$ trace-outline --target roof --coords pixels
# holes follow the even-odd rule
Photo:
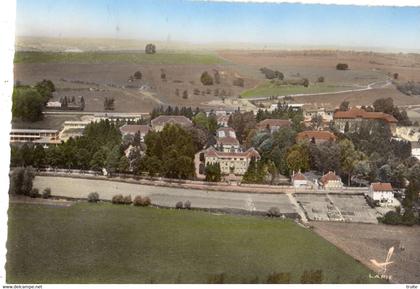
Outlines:
[[[297,134],[296,139],[297,141],[301,141],[307,139],[311,140],[313,138],[316,140],[326,140],[326,141],[330,140],[334,141],[336,140],[336,136],[331,132],[327,131],[304,131]]]
[[[391,184],[389,183],[384,183],[378,182],[376,183],[372,183],[371,186],[372,190],[375,191],[392,191],[393,189]]]
[[[341,180],[334,172],[330,171],[328,173],[322,176],[320,181],[324,184],[326,184],[330,181],[339,181]]]
[[[257,126],[258,128],[263,129],[267,128],[267,126],[272,127],[290,127],[291,125],[291,124],[290,120],[286,119],[266,119],[261,121],[257,124]]]
[[[239,145],[239,141],[235,138],[231,137],[220,137],[222,138],[217,138],[217,143],[223,145]]]
[[[306,180],[306,177],[300,172],[295,173],[293,176],[292,174],[292,178],[293,182],[295,180]]]
[[[247,150],[248,151],[242,152],[225,152],[217,151],[214,147],[210,147],[204,151],[205,155],[208,157],[228,158],[236,158],[241,157],[250,158],[254,157],[256,158],[260,158],[260,154],[252,147]]]
[[[11,134],[22,133],[58,133],[58,130],[44,129],[12,129],[11,132]]]
[[[172,123],[181,125],[182,126],[190,126],[192,125],[192,121],[186,117],[185,116],[173,115],[160,115],[152,120],[151,123],[152,127],[160,125],[164,125],[168,123]]]
[[[229,121],[229,117],[231,116],[228,115],[217,115],[217,121],[218,123],[223,122],[227,122]]]
[[[381,112],[368,112],[362,109],[356,108],[354,108],[354,107],[347,111],[336,111],[334,114],[334,119],[356,119],[354,118],[371,119],[382,120],[387,122],[390,123],[397,123],[398,121],[392,115]]]
[[[119,128],[122,134],[135,134],[138,132],[140,132],[140,134],[147,134],[150,129],[151,128],[147,125],[129,125],[127,124]]]

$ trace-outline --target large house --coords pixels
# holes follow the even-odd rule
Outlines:
[[[221,115],[217,115],[217,122],[218,126],[225,127],[229,126],[228,125],[228,123],[230,116],[228,115],[219,114]]]
[[[225,152],[238,152],[240,148],[240,145],[238,140],[237,140],[235,131],[232,128],[228,127],[222,127],[224,128],[219,128],[216,133],[217,135],[216,139],[217,143],[216,145],[218,150]]]
[[[253,148],[251,148],[244,152],[225,152],[217,151],[214,147],[210,147],[197,153],[195,157],[196,169],[196,175],[200,178],[204,178],[204,169],[206,165],[211,164],[219,163],[221,170],[222,175],[228,175],[232,174],[241,176],[244,175],[248,168],[250,162],[252,158],[259,160],[260,156],[258,152]]]
[[[300,171],[296,173],[294,171],[291,177],[292,186],[295,188],[304,188],[310,186],[310,183],[303,173],[302,175],[302,173]]]
[[[334,122],[334,126],[342,132],[343,132],[347,129],[351,131],[355,130],[360,122],[364,120],[373,121],[381,121],[387,124],[390,128],[392,133],[395,134],[396,132],[396,125],[398,121],[392,115],[381,112],[368,112],[363,109],[354,107],[347,111],[336,111],[333,116]]]
[[[147,133],[149,132],[150,128],[150,126],[148,125],[132,125],[126,124],[119,128],[123,137],[127,135],[135,136],[136,133],[139,133],[141,141],[142,142],[144,142],[144,138]]]
[[[336,136],[331,132],[327,131],[304,131],[299,133],[298,133],[296,137],[296,141],[299,142],[308,140],[309,141],[317,144],[325,142],[330,141],[334,142],[336,140]]]
[[[378,182],[376,183],[372,183],[369,190],[367,194],[369,198],[373,200],[374,201],[378,201],[381,206],[385,205],[390,205],[394,204],[395,198],[394,199],[394,194],[392,186],[390,183],[382,183]]]
[[[320,180],[320,184],[322,187],[322,188],[327,190],[334,189],[339,189],[343,188],[343,184],[340,177],[335,174],[335,172],[329,171],[328,173],[322,176]]]
[[[290,120],[280,119],[267,119],[260,121],[257,125],[257,130],[262,131],[266,130],[272,133],[279,130],[280,128],[285,127],[291,127],[291,122]]]
[[[182,127],[191,127],[193,124],[191,120],[184,116],[176,115],[161,115],[151,120],[151,125],[153,130],[158,131],[158,132],[162,130],[166,124],[176,124],[181,126]]]
[[[303,108],[304,120],[306,126],[310,126],[312,118],[318,116],[322,117],[324,127],[325,126],[326,126],[333,120],[333,116],[335,111],[335,108],[329,107],[319,107],[309,106],[305,105]]]
[[[59,136],[59,130],[39,129],[12,129],[10,133],[10,143],[27,143],[40,144],[46,146],[53,144],[57,144],[61,143]]]

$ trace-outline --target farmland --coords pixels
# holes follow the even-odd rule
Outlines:
[[[274,220],[258,217],[221,215],[217,216],[203,212],[120,206],[103,203],[99,204],[78,203],[70,207],[58,207],[28,204],[11,204],[9,208],[9,233],[6,271],[8,283],[200,283],[213,282],[216,276],[222,276],[225,283],[248,283],[252,282],[265,283],[268,275],[274,272],[291,272],[291,283],[300,282],[300,277],[304,270],[322,270],[324,283],[368,283],[375,280],[369,278],[369,270],[346,254],[315,234],[287,220]]]
[[[15,55],[14,62],[17,63],[79,63],[91,64],[100,63],[123,63],[146,64],[217,64],[225,62],[213,53],[202,53],[180,52],[163,52],[156,54],[147,54],[143,52],[117,52],[119,51],[111,52],[48,52],[26,51],[18,51]]]

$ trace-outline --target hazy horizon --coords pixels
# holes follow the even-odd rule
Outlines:
[[[70,3],[63,1],[43,1],[17,0],[16,32],[17,38],[28,37],[43,37],[63,39],[81,38],[106,39],[117,41],[127,40],[143,42],[154,41],[161,43],[170,48],[182,44],[190,44],[197,48],[226,49],[329,49],[370,50],[384,52],[420,52],[420,7],[386,7],[314,4],[213,2],[172,0],[168,1],[161,0],[155,1],[146,0],[133,2],[127,1],[74,1]]]

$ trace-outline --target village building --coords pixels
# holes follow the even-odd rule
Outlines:
[[[297,134],[296,139],[297,142],[308,141],[317,144],[323,143],[329,141],[335,142],[336,141],[336,137],[332,132],[326,131],[304,131]]]
[[[411,142],[411,152],[412,156],[418,159],[419,161],[420,159],[420,142],[418,141],[416,142]]]
[[[217,120],[217,125],[221,127],[228,127],[229,115],[225,115],[221,114],[219,116],[218,114],[216,118]]]
[[[216,148],[221,151],[226,152],[238,152],[240,149],[240,145],[238,140],[237,140],[235,131],[231,128],[229,127],[225,127],[223,128],[219,128],[216,132]]]
[[[94,122],[98,122],[102,120],[108,120],[108,121],[113,123],[120,122],[136,122],[144,119],[148,117],[150,115],[147,113],[129,113],[111,112],[108,112],[104,113],[95,113],[93,118],[92,121]]]
[[[61,109],[62,104],[61,103],[60,101],[49,101],[48,103],[47,101],[46,108],[55,109]]]
[[[257,125],[257,130],[260,131],[268,131],[271,133],[273,133],[279,130],[280,128],[285,127],[291,127],[291,122],[290,120],[282,119],[267,119],[260,121]]]
[[[296,173],[294,171],[291,177],[292,186],[295,188],[302,188],[309,187],[310,185],[310,183],[303,173],[302,175],[302,173],[300,171]]]
[[[196,173],[197,177],[201,178],[205,178],[204,169],[206,165],[211,164],[219,163],[222,175],[228,175],[232,174],[241,176],[244,175],[248,168],[250,162],[253,157],[255,160],[259,160],[260,156],[258,152],[253,147],[244,152],[225,152],[217,151],[214,147],[210,147],[197,153],[195,157],[196,169]]]
[[[120,126],[120,131],[123,137],[127,136],[128,135],[135,136],[137,132],[138,134],[139,132],[141,142],[144,142],[144,138],[149,131],[150,130],[150,126],[148,125],[134,125],[126,124],[121,127]]]
[[[381,121],[387,124],[390,128],[392,134],[396,134],[396,125],[398,121],[391,115],[381,112],[368,112],[363,109],[353,107],[347,111],[336,111],[333,116],[334,126],[339,130],[344,133],[348,128],[348,131],[354,131],[363,120],[372,121]]]
[[[340,189],[343,188],[343,184],[340,177],[335,174],[335,172],[329,171],[329,172],[321,177],[320,182],[319,182],[322,188],[328,190]]]
[[[336,109],[332,107],[317,107],[309,105],[305,105],[304,107],[303,105],[303,111],[304,121],[307,126],[310,125],[312,118],[317,116],[321,116],[324,124],[328,124],[329,123],[333,120],[333,116]]]
[[[193,124],[191,120],[184,116],[176,115],[161,115],[151,120],[151,126],[153,130],[158,132],[163,130],[164,126],[167,124],[175,124],[180,125],[180,126],[185,128],[187,127],[191,127]]]
[[[371,200],[376,201],[380,204],[378,205],[384,206],[393,205],[395,201],[393,189],[391,184],[389,183],[385,183],[377,182],[371,184],[368,192],[367,195]]]
[[[10,133],[10,144],[23,143],[27,143],[40,144],[45,146],[62,143],[59,138],[59,130],[39,129],[12,129]]]

